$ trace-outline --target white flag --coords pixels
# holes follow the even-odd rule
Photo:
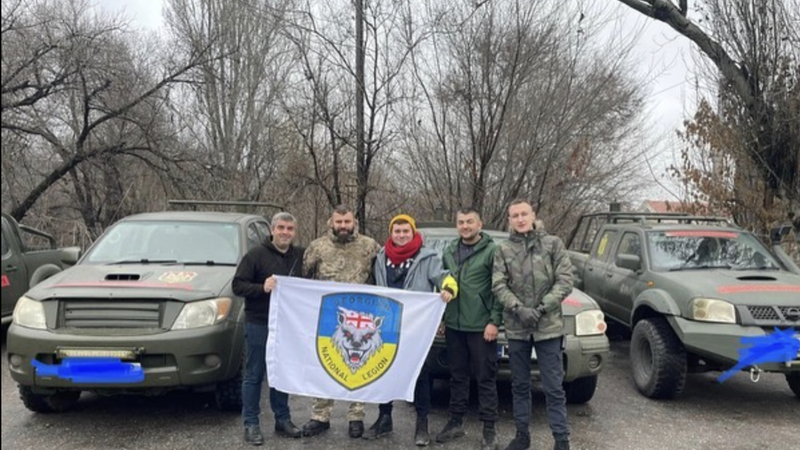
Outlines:
[[[438,294],[413,292],[373,286],[315,281],[289,277],[277,277],[277,288],[272,292],[269,320],[269,336],[266,355],[269,385],[283,392],[311,397],[377,403],[398,399],[412,401],[415,383],[434,338],[445,307]]]

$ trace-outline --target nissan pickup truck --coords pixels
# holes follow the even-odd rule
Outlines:
[[[244,339],[244,300],[233,294],[231,285],[237,264],[246,252],[269,237],[269,224],[263,216],[236,213],[167,211],[129,216],[110,227],[88,250],[76,265],[41,282],[20,298],[15,309],[7,340],[8,367],[26,407],[35,412],[61,412],[73,407],[84,390],[102,395],[131,394],[154,395],[177,389],[214,393],[217,407],[227,410],[240,410]]]
[[[787,330],[800,331],[800,268],[773,243],[773,250],[767,247],[753,234],[732,224],[724,218],[702,217],[679,214],[608,213],[584,215],[566,243],[575,269],[575,284],[597,301],[607,317],[631,330],[630,356],[634,382],[641,393],[649,398],[675,398],[683,392],[688,372],[727,371],[737,366],[746,347],[741,338],[766,338],[780,329],[782,336]],[[793,359],[746,365],[743,369],[751,372],[751,377],[755,382],[764,371],[784,374],[791,390],[800,398],[800,352]]]
[[[58,248],[54,237],[42,231],[19,223],[12,217],[6,213],[2,213],[2,325],[6,325],[11,322],[13,310],[18,300],[27,290],[53,275],[76,263],[80,255],[80,247]]]
[[[562,303],[566,341],[564,353],[565,377],[564,386],[568,403],[581,404],[589,402],[595,394],[599,376],[606,362],[610,346],[609,341],[605,334],[606,326],[603,314],[595,301],[578,289],[574,290]],[[451,225],[421,224],[419,230],[422,235],[425,245],[431,247],[441,255],[447,245],[454,239],[459,237],[457,230]],[[428,364],[434,377],[441,378],[449,378],[450,371],[443,326],[437,335],[428,356]],[[499,378],[510,379],[510,365],[508,355],[508,343],[501,325],[497,343]],[[496,242],[507,239],[510,235],[506,232],[484,229]],[[535,350],[532,356],[532,376],[538,379],[539,373]]]

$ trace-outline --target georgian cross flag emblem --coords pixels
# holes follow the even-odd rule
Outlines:
[[[356,390],[377,380],[387,372],[395,359],[400,340],[401,321],[403,304],[394,300],[383,296],[364,293],[334,293],[323,296],[317,330],[317,354],[319,362],[330,377],[348,390]]]

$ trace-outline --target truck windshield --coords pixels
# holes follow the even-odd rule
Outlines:
[[[707,230],[685,230],[651,231],[647,233],[651,266],[657,271],[676,270],[697,270],[723,268],[738,270],[779,270],[781,267],[764,245],[753,235],[749,233],[733,231]]]
[[[119,223],[111,228],[90,248],[82,262],[93,264],[128,263],[150,263],[203,264],[207,263],[235,265],[238,261],[239,251],[240,233],[238,225],[226,223],[163,221],[135,221]]]

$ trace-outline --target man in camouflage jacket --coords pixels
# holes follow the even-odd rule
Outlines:
[[[572,267],[565,246],[558,237],[548,235],[534,226],[535,214],[530,203],[525,200],[514,200],[508,208],[510,239],[499,244],[495,253],[492,280],[493,292],[504,308],[503,314],[506,334],[509,340],[509,356],[512,374],[512,393],[516,435],[506,450],[524,450],[530,447],[529,425],[531,418],[531,351],[535,348],[545,395],[548,419],[555,442],[555,450],[569,449],[569,430],[566,413],[566,397],[562,386],[564,375],[562,356],[564,338],[561,302],[572,290]]]
[[[340,205],[335,208],[329,221],[330,228],[326,235],[314,240],[305,251],[303,262],[303,274],[305,278],[319,280],[358,284],[368,284],[371,278],[373,260],[382,247],[373,239],[359,234],[357,230],[358,224],[351,209]],[[311,420],[303,426],[304,436],[313,436],[319,434],[330,428],[330,415],[335,401],[329,399],[314,399]],[[349,435],[352,439],[362,437],[364,430],[363,422],[365,415],[363,402],[350,402],[347,418],[349,425]]]

